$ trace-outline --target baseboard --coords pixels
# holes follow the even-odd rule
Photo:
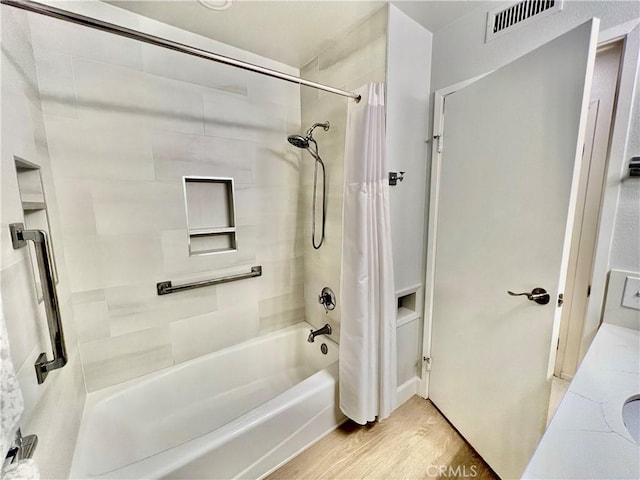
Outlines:
[[[420,381],[419,377],[413,377],[401,385],[397,389],[397,395],[396,399],[398,407],[415,395],[418,394]]]

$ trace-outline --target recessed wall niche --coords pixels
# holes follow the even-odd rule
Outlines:
[[[202,255],[228,252],[237,250],[234,200],[235,202],[233,179],[217,177],[183,177],[188,230],[189,250],[189,255]]]
[[[397,305],[396,318],[397,326],[403,325],[418,318],[419,314],[417,302],[417,293],[414,289],[413,291],[403,292],[397,296]]]
[[[52,266],[54,281],[58,284],[58,276],[53,245],[51,241],[50,228],[45,194],[39,165],[15,156],[14,157],[17,181],[24,218],[24,227],[29,230],[44,230],[47,234],[50,256],[49,262]],[[30,254],[36,293],[39,303],[44,301],[34,246],[30,241],[28,245]]]

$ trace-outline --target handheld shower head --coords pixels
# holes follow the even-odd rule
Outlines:
[[[306,149],[315,160],[314,165],[313,203],[312,210],[312,244],[315,249],[319,249],[323,244],[325,237],[326,209],[327,204],[326,195],[326,175],[325,166],[319,154],[318,144],[312,135],[313,130],[318,127],[322,127],[325,131],[329,131],[330,125],[328,121],[323,123],[314,123],[307,131],[305,136],[299,135],[289,135],[287,139],[289,143],[298,148]],[[319,167],[321,167],[322,177],[322,230],[319,243],[316,243],[316,200],[317,180]]]
[[[313,142],[316,146],[317,151],[317,145],[312,135],[313,130],[318,127],[322,127],[326,131],[328,131],[330,127],[329,121],[321,123],[315,123],[306,131],[306,136],[296,135],[290,135],[287,139],[289,143],[298,148],[305,149],[309,149],[310,142]]]
[[[300,135],[290,135],[287,139],[289,143],[298,148],[304,149],[308,149],[309,147],[309,142],[308,138],[303,137]]]
[[[321,123],[315,123],[306,131],[306,136],[296,135],[291,135],[287,137],[288,142],[298,148],[309,149],[310,141],[316,144],[316,151],[317,149],[317,144],[313,138],[312,133],[314,129],[318,127],[322,127],[326,131],[328,131],[330,127],[329,121]]]

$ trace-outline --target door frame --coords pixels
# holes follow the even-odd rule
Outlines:
[[[578,361],[579,365],[591,343],[601,323],[604,306],[604,300],[608,281],[609,261],[615,224],[615,217],[621,183],[628,175],[628,157],[627,146],[630,134],[635,85],[638,72],[640,52],[640,20],[634,20],[599,33],[599,46],[620,40],[624,43],[620,64],[618,91],[611,130],[611,134],[605,174],[605,183],[602,195],[597,239],[594,257],[591,294],[587,307],[587,313],[583,325]],[[634,95],[640,95],[638,90]]]
[[[438,90],[434,92],[432,135],[427,138],[431,138],[431,163],[428,218],[427,227],[426,263],[424,299],[422,351],[421,374],[418,394],[424,398],[429,398],[428,392],[429,388],[429,378],[431,366],[431,345],[433,318],[432,302],[435,283],[435,263],[436,251],[435,244],[437,235],[439,194],[441,162],[441,143],[444,125],[444,103],[445,97],[479,80],[491,72],[486,73]]]
[[[577,360],[576,366],[580,364],[579,350],[586,318],[587,308],[590,296],[585,288],[576,292],[576,284],[567,279],[567,286],[565,298],[565,309],[562,313],[558,343],[554,369],[554,376],[570,381],[576,373],[567,374],[564,370],[568,360],[567,355],[575,348],[575,355],[571,356]],[[619,56],[616,63],[616,78],[613,84],[613,101],[609,127],[606,132],[607,140],[607,150],[604,158],[601,184],[588,187],[590,180],[590,174],[585,180],[585,195],[580,201],[579,209],[586,214],[585,206],[590,200],[597,202],[597,214],[601,212],[605,183],[605,177],[609,160],[608,141],[611,137],[611,127],[616,110],[617,104],[618,81],[620,76],[622,54],[624,50],[624,43],[620,39],[612,41],[601,41],[598,46],[598,51],[596,57],[596,68],[594,75],[598,73],[598,56],[606,53],[612,48],[619,49]],[[581,240],[578,244],[572,243],[572,249],[570,253],[570,261],[576,269],[578,265],[588,263],[592,268],[595,254],[595,244],[592,252],[588,255],[581,251]],[[576,217],[573,233],[573,242],[582,237],[585,231],[584,214],[581,219]],[[580,318],[576,317],[573,310],[583,304],[584,316]],[[592,156],[587,163],[583,163],[583,168],[587,167],[592,170],[594,160]],[[597,111],[600,100],[592,100],[590,106],[595,103]],[[597,123],[597,118],[594,127],[594,142]],[[584,157],[587,148],[585,143]],[[584,292],[583,298],[579,292]]]
[[[633,20],[598,33],[598,46],[621,40],[623,44],[618,91],[615,112],[612,124],[610,145],[605,175],[606,179],[602,198],[594,262],[592,288],[584,324],[579,359],[583,358],[600,324],[608,276],[607,274],[615,224],[615,214],[621,181],[627,173],[626,146],[629,135],[636,75],[637,75],[640,46],[640,20]],[[447,96],[490,74],[495,69],[482,74],[435,91],[433,101],[433,116],[431,142],[431,164],[427,234],[424,300],[421,375],[418,394],[424,398],[429,398],[429,384],[433,314],[432,310],[435,281],[436,236],[438,225],[438,210],[441,162],[441,143],[444,126],[444,103]],[[549,377],[553,374],[555,363],[555,348],[550,350]],[[554,328],[554,339],[559,338],[559,317]]]

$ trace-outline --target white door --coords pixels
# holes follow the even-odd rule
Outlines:
[[[563,291],[566,274],[579,168],[597,40],[598,21],[594,19],[445,97],[442,153],[436,161],[436,219],[433,292],[431,299],[432,334],[429,397],[501,478],[519,478],[544,430],[560,316],[557,295]],[[506,291],[530,292],[537,287],[545,289],[551,298],[546,306],[520,296],[509,296]]]

